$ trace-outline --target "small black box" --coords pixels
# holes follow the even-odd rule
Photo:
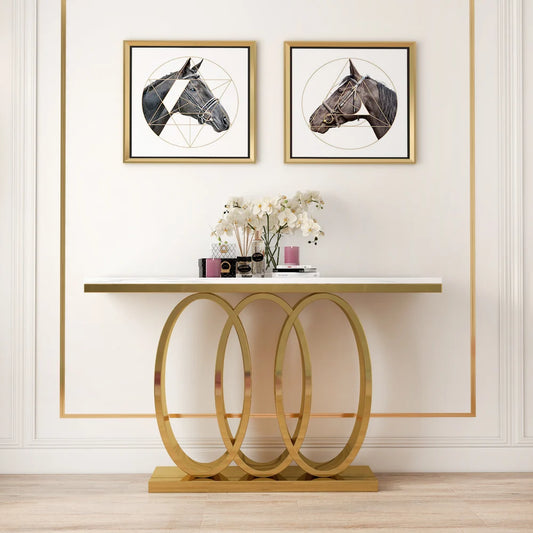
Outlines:
[[[221,277],[236,277],[236,258],[223,258],[221,261]],[[205,260],[204,262],[204,278],[205,276]]]
[[[201,278],[205,278],[206,276],[206,258],[199,258],[198,261],[199,277]]]

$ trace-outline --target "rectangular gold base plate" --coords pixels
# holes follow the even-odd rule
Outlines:
[[[248,475],[240,468],[236,466],[226,468],[221,474],[210,478],[201,478],[187,475],[177,467],[157,467],[150,479],[148,487],[150,493],[202,493],[274,492],[374,492],[378,490],[378,481],[369,466],[350,466],[342,474],[329,478],[317,478],[305,473],[299,466],[288,466],[282,473],[270,478],[258,478]]]

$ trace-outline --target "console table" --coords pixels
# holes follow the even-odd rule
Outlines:
[[[83,289],[88,293],[178,293],[189,294],[175,306],[163,327],[156,354],[154,380],[154,394],[156,417],[162,440],[176,467],[157,467],[149,482],[149,492],[267,492],[300,491],[378,491],[377,479],[368,466],[351,466],[364,440],[371,411],[371,371],[370,356],[364,331],[354,309],[338,294],[345,293],[429,293],[442,292],[442,280],[438,278],[171,278],[106,278],[87,280]],[[227,313],[227,320],[222,330],[216,355],[214,391],[217,422],[226,450],[218,459],[205,463],[196,461],[186,454],[179,444],[172,429],[166,401],[165,376],[167,349],[174,326],[185,308],[196,300],[209,300],[219,305]],[[353,416],[354,426],[344,448],[330,461],[316,462],[306,457],[301,451],[311,415],[311,382],[312,372],[308,344],[299,317],[304,308],[319,300],[329,300],[339,307],[348,321],[355,339],[360,372],[359,398],[356,413],[336,416]],[[277,458],[267,462],[257,462],[248,457],[241,449],[250,417],[252,392],[250,351],[245,330],[239,315],[251,302],[264,299],[278,304],[287,315],[279,335],[274,365],[273,390],[275,401],[275,415],[285,448]],[[232,328],[236,331],[241,350],[244,374],[244,397],[239,426],[234,435],[230,428],[224,402],[223,375],[226,346]],[[284,409],[282,379],[285,352],[290,332],[294,329],[298,340],[302,371],[302,395],[295,430],[290,433]],[[248,294],[235,307],[221,297],[222,293],[243,293]],[[294,306],[289,305],[279,294],[298,293],[304,295]]]

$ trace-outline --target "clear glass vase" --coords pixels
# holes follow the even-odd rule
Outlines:
[[[265,247],[265,264],[267,272],[272,272],[275,267],[276,269],[279,263],[280,249],[279,239],[274,239],[274,242],[269,242],[264,239]]]
[[[271,272],[278,266],[280,257],[280,242],[282,235],[282,231],[287,227],[285,226],[280,227],[276,225],[271,226],[270,216],[266,214],[266,223],[262,229],[262,237],[265,248],[266,271]]]

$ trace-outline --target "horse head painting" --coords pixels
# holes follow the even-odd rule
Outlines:
[[[197,120],[199,124],[208,124],[218,133],[228,130],[230,126],[230,120],[226,111],[218,99],[213,94],[209,87],[201,77],[199,70],[203,59],[193,66],[190,57],[180,70],[169,74],[152,82],[144,88],[142,96],[142,107],[145,119],[154,133],[159,136],[174,113],[179,113]],[[190,80],[177,100],[169,111],[163,102],[176,80]]]
[[[349,63],[350,73],[342,81],[332,94],[322,102],[309,118],[310,129],[314,132],[324,134],[331,128],[337,128],[350,121],[367,120],[378,140],[390,130],[395,118],[397,109],[397,96],[395,92],[387,87],[382,83],[364,75],[360,75],[350,58]],[[358,114],[363,104],[369,114]]]

